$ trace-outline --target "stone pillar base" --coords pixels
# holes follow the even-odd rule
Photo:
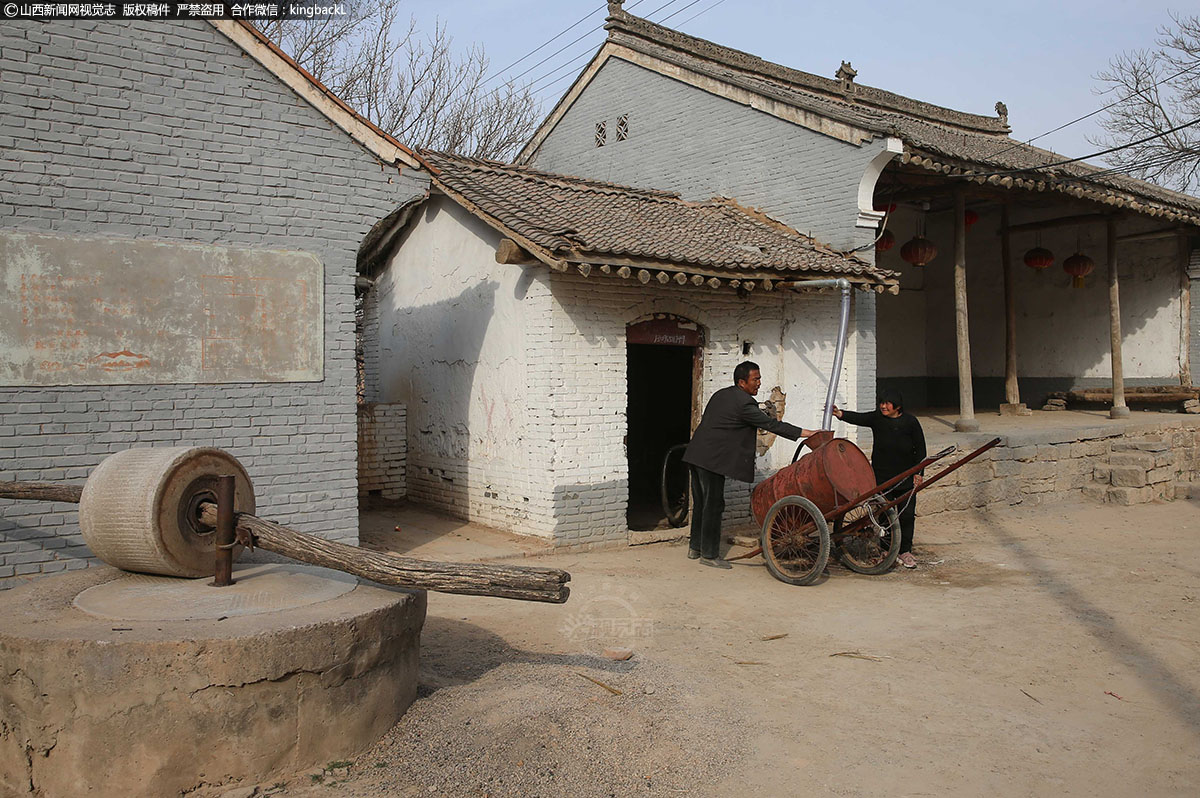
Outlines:
[[[1000,405],[999,412],[1001,416],[1030,416],[1033,412],[1023,403],[1005,403]]]
[[[1114,419],[1121,418],[1126,418],[1130,416],[1131,412],[1128,406],[1121,406],[1119,407],[1115,406],[1110,409],[1110,418]]]
[[[979,422],[974,418],[960,418],[955,423],[955,430],[958,432],[977,432],[980,428]]]

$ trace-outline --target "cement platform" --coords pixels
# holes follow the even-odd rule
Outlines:
[[[425,594],[361,584],[340,573],[300,565],[264,564],[234,568],[235,586],[210,588],[210,579],[187,580],[137,575],[103,567],[48,577],[0,594],[0,697],[0,794],[47,796],[166,796],[228,784],[265,782],[276,776],[354,756],[389,730],[416,697],[419,638],[425,615]]]

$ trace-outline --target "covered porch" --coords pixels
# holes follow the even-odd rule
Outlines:
[[[1191,386],[1194,354],[1191,290],[1200,214],[1190,208],[1198,200],[1125,178],[1125,182],[1162,194],[1158,202],[1144,202],[1095,180],[1030,172],[992,171],[908,152],[885,169],[875,188],[876,209],[885,212],[875,258],[879,266],[901,273],[900,295],[880,298],[877,310],[877,372],[879,384],[901,389],[910,409],[954,407],[951,429],[964,434],[983,430],[983,420],[1005,414],[1028,420],[1030,409],[1042,407],[1050,397],[1074,390],[1108,391],[1105,414],[1085,413],[1077,418],[1104,421],[1129,418],[1128,391],[1143,386]]]

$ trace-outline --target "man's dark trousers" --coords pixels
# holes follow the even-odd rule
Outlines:
[[[690,542],[689,546],[691,550],[699,552],[701,557],[709,559],[719,558],[722,519],[725,506],[724,495],[725,476],[692,464],[691,469],[692,503],[692,512]]]

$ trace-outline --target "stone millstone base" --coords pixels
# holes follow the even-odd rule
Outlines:
[[[233,573],[239,583],[227,588],[208,587],[211,579],[185,580],[128,574],[106,566],[44,578],[0,595],[0,795],[79,796],[169,796],[241,780],[258,783],[274,776],[350,757],[373,743],[393,725],[416,697],[419,639],[426,608],[425,593],[353,584],[342,574],[302,565],[246,565]]]

